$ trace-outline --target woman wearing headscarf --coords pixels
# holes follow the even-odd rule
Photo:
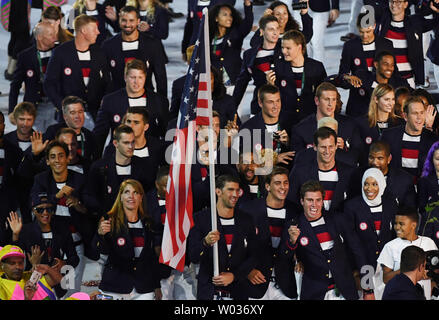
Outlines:
[[[362,194],[346,202],[344,207],[343,216],[346,229],[346,233],[350,234],[351,238],[346,241],[358,241],[363,249],[363,254],[366,258],[365,265],[372,266],[376,271],[377,267],[377,259],[385,244],[396,237],[393,227],[394,221],[394,217],[397,212],[397,204],[394,198],[385,194],[386,184],[386,180],[381,170],[374,168],[369,168],[364,173],[362,179]],[[363,295],[364,299],[370,298],[375,292],[367,288],[363,288]]]

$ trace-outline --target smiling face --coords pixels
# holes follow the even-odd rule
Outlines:
[[[68,155],[66,155],[65,151],[62,147],[58,146],[55,146],[50,149],[46,161],[46,163],[56,175],[59,175],[66,172],[67,170],[69,160]]]
[[[50,225],[51,220],[52,216],[54,213],[54,208],[52,204],[46,203],[44,203],[37,206],[33,209],[33,212],[40,226],[43,226]]]
[[[424,105],[422,103],[418,102],[412,102],[408,107],[408,113],[404,113],[404,115],[406,119],[406,129],[407,133],[415,135],[421,133],[424,126],[426,117]]]
[[[392,76],[395,69],[395,64],[393,56],[389,55],[385,55],[379,62],[374,62],[374,65],[376,69],[377,74],[379,74],[382,78],[386,79],[390,79]]]
[[[417,223],[411,220],[406,216],[399,215],[395,215],[395,222],[394,229],[398,238],[405,239],[409,239],[407,240],[413,239],[413,238],[416,234],[415,230],[416,230]]]
[[[140,22],[140,20],[137,16],[135,11],[131,11],[133,12],[121,12],[119,16],[119,23],[121,30],[124,35],[130,35],[134,33],[137,29],[138,26]]]
[[[408,1],[406,0],[389,0],[389,8],[392,15],[393,16],[398,16],[403,15],[408,5]]]
[[[336,141],[333,136],[331,136],[325,139],[318,138],[318,145],[314,147],[317,152],[317,156],[318,162],[320,162],[324,164],[332,164],[335,160],[335,155],[337,147],[336,146]]]
[[[232,12],[229,7],[223,6],[225,7],[221,7],[216,18],[216,20],[218,27],[229,28],[232,26],[233,20]]]
[[[245,153],[243,156],[243,161],[237,165],[238,169],[238,170],[245,179],[247,183],[252,184],[256,182],[257,178],[255,174],[255,170],[257,167],[256,163],[254,162],[253,155],[252,153]]]
[[[83,105],[80,103],[74,103],[69,105],[68,105],[66,109],[66,113],[63,114],[64,119],[68,127],[77,130],[82,128],[84,124],[85,120],[85,116],[84,109]]]
[[[307,191],[304,196],[303,199],[300,200],[303,207],[305,216],[308,221],[312,221],[316,220],[320,218],[322,214],[323,202],[323,196],[321,192],[319,191]]]
[[[223,206],[226,208],[234,208],[239,198],[240,187],[238,183],[229,181],[231,182],[226,182],[225,186],[222,189],[216,188],[216,194],[218,198],[218,202]]]
[[[273,9],[273,14],[278,20],[281,31],[282,29],[283,31],[288,21],[288,11],[286,6],[284,5],[279,5]]]
[[[369,153],[368,160],[369,167],[376,168],[380,170],[385,175],[387,174],[389,165],[391,161],[391,155],[387,155],[384,151],[378,151],[374,152],[370,151]]]
[[[127,184],[123,191],[122,190],[121,199],[122,205],[125,210],[136,211],[137,211],[142,201],[142,194],[137,191],[131,184]]]
[[[21,135],[26,136],[31,134],[32,128],[33,125],[35,120],[34,116],[28,113],[28,112],[24,112],[16,116],[17,130]]]
[[[379,186],[377,180],[372,177],[367,177],[364,183],[363,188],[364,193],[368,200],[372,200],[376,198],[379,192]]]
[[[271,180],[270,184],[266,184],[266,189],[269,193],[272,198],[276,200],[284,201],[286,198],[288,193],[289,187],[289,180],[287,175],[281,174],[277,174],[272,177]]]
[[[382,112],[389,113],[392,111],[395,105],[395,95],[393,91],[391,91],[389,92],[378,99],[375,98],[377,103],[378,110]]]

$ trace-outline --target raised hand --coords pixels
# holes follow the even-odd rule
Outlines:
[[[32,152],[36,156],[42,153],[45,149],[49,142],[49,140],[47,140],[43,142],[43,136],[42,132],[33,131],[31,138]]]

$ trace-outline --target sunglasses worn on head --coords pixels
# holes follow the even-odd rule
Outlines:
[[[53,214],[55,211],[53,207],[41,207],[39,208],[34,208],[35,212],[39,214],[41,214],[45,211],[46,211],[50,214]]]

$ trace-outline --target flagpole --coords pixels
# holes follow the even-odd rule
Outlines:
[[[212,110],[212,103],[211,80],[210,57],[209,25],[208,16],[208,9],[204,8],[202,12],[205,17],[204,30],[205,59],[206,69],[208,102],[209,118],[208,143],[209,157],[209,169],[211,214],[212,230],[217,230],[216,196],[215,191],[215,163],[214,154],[215,150],[213,142],[214,136]],[[220,275],[219,273],[218,242],[213,245],[213,272],[214,276]]]

